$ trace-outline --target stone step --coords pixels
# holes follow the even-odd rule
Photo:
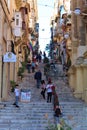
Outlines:
[[[31,75],[27,74],[23,81],[20,85],[21,86],[24,88],[26,85],[26,88],[30,89],[31,93],[31,101],[28,103],[19,102],[19,104],[20,108],[15,108],[15,106],[11,105],[14,103],[12,102],[8,102],[6,103],[6,107],[2,109],[0,109],[0,130],[47,130],[46,128],[48,125],[49,120],[50,122],[54,123],[54,118],[53,105],[52,103],[48,103],[44,100],[42,98],[40,94],[41,90],[42,89],[39,89],[37,90],[34,79],[33,78],[33,73],[31,77]],[[87,105],[83,104],[85,103],[73,97],[73,93],[72,92],[66,83],[67,79],[66,77],[57,77],[57,79],[56,80],[52,79],[56,86],[56,91],[58,94],[59,101],[62,108],[63,114],[62,118],[64,119],[66,123],[72,127],[72,130],[87,130],[87,120],[86,116],[87,110],[86,112]]]
[[[0,130],[46,130],[46,128],[48,125],[48,121],[51,121],[49,122],[54,123],[53,117],[54,113],[53,111],[53,107],[52,103],[42,102],[31,102],[27,103],[19,102],[19,106],[21,107],[17,108],[11,104],[13,103],[11,102],[4,102],[4,104],[6,104],[4,108],[2,109],[0,109]]]
[[[33,126],[29,128],[29,125],[28,127],[26,126],[22,127],[18,126],[20,127],[15,127],[14,129],[13,125],[11,128],[10,126],[10,130],[47,130],[47,128],[41,127],[40,126],[36,127]],[[1,127],[1,130],[9,130],[9,128],[5,127],[7,128]]]

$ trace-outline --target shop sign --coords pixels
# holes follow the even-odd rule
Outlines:
[[[16,62],[16,55],[15,54],[11,52],[7,52],[3,57],[3,62]]]
[[[14,32],[14,34],[16,37],[20,37],[22,35],[21,32],[21,28],[19,27],[15,27]]]
[[[21,92],[21,101],[26,102],[30,102],[31,96],[31,91],[26,89],[22,89]]]

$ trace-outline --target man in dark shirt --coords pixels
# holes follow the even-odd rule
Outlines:
[[[35,73],[34,78],[36,80],[37,84],[37,88],[40,88],[40,86],[42,78],[42,74],[40,70],[40,69]]]

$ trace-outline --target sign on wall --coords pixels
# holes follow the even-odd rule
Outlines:
[[[3,57],[3,62],[16,62],[16,55],[15,54],[11,52],[7,52]]]
[[[14,30],[14,34],[16,37],[20,37],[22,35],[21,30],[21,28],[19,27],[15,27]]]

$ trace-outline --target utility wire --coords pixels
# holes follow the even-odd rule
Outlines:
[[[38,5],[46,7],[55,8],[52,6],[46,5],[38,3]]]

